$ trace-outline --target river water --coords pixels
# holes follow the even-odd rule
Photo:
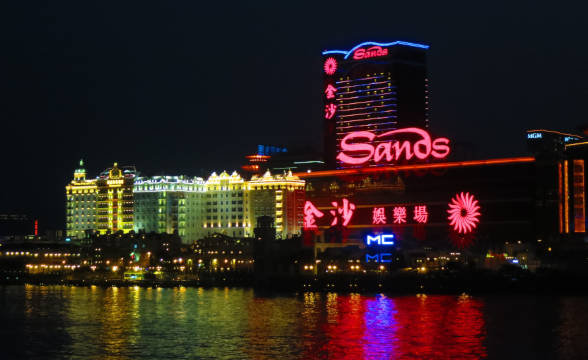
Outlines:
[[[1,359],[301,359],[588,359],[588,297],[514,296],[495,296],[485,297],[434,295],[397,296],[324,293],[306,293],[271,295],[258,293],[251,289],[227,288],[144,288],[134,287],[112,288],[26,285],[0,287]]]

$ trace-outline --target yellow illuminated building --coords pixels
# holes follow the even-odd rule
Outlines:
[[[66,187],[66,235],[69,237],[84,238],[86,230],[94,230],[96,227],[96,202],[97,188],[96,179],[86,179],[86,169],[85,171],[83,160],[80,160],[79,167],[74,172],[74,178]]]
[[[301,229],[303,225],[303,210],[305,198],[305,181],[296,176],[292,175],[291,170],[287,174],[279,175],[273,175],[268,171],[262,176],[254,175],[248,183],[249,203],[249,218],[254,220],[261,216],[269,216],[273,218],[276,230],[276,237],[284,239],[301,233]]]
[[[252,236],[252,224],[247,211],[248,200],[247,183],[237,172],[233,172],[230,176],[225,170],[218,176],[214,171],[205,183],[205,189],[206,193],[204,201],[205,216],[203,226],[204,230],[204,234],[209,235],[213,233],[220,233],[236,237],[247,237]]]
[[[120,231],[127,233],[133,230],[134,218],[133,187],[135,171],[127,169],[123,171],[116,162],[113,167],[102,173],[96,181],[97,188],[96,205],[96,229],[100,234],[113,233]]]

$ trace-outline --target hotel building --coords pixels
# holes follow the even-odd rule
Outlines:
[[[84,160],[80,160],[79,166],[74,172],[74,178],[66,187],[66,236],[80,239],[85,237],[85,231],[96,229],[96,206],[97,188],[96,179],[87,179],[83,161]]]
[[[191,178],[184,176],[156,176],[152,177],[136,177],[133,187],[134,199],[134,231],[140,231],[171,234],[176,233],[186,242],[191,242],[202,237],[202,225],[204,216],[203,203],[205,192],[205,183],[203,179],[197,177]]]
[[[349,50],[325,50],[323,54],[324,85],[323,89],[324,99],[325,159],[329,167],[350,167],[337,161],[335,157],[338,145],[345,136],[353,132],[368,131],[380,134],[396,129],[410,127],[429,128],[428,111],[428,84],[426,62],[427,45],[398,41],[387,43],[365,42],[357,45]]]

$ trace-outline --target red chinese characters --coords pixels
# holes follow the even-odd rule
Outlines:
[[[335,104],[331,103],[326,105],[325,106],[325,115],[324,115],[326,119],[332,119],[335,114],[337,107]]]
[[[428,213],[427,208],[424,204],[420,206],[414,206],[414,214],[413,218],[417,223],[421,223],[422,224],[427,223],[428,219]]]
[[[383,207],[375,207],[373,208],[372,219],[372,224],[376,225],[379,224],[386,224],[386,220],[387,220],[385,213],[385,208]]]
[[[336,211],[332,209],[330,212],[333,217],[333,221],[331,222],[331,226],[335,226],[338,222],[338,218],[337,214],[341,216],[342,220],[342,225],[346,227],[349,223],[356,207],[355,205],[344,198],[342,201],[342,206],[339,206],[337,202],[332,202],[332,205],[336,207]]]
[[[394,223],[397,224],[401,224],[406,223],[407,214],[407,210],[406,207],[402,206],[403,207],[394,207],[393,212]]]
[[[365,164],[371,161],[375,163],[390,162],[401,160],[410,160],[414,157],[421,160],[431,157],[438,159],[446,158],[450,154],[449,139],[445,138],[440,138],[432,139],[428,132],[422,129],[413,127],[394,130],[377,135],[369,131],[361,131],[349,133],[341,140],[340,147],[341,150],[337,156],[338,160],[345,164],[358,165]],[[399,136],[415,138],[418,140],[398,140],[394,138]]]
[[[335,94],[337,90],[337,88],[336,88],[330,84],[328,84],[325,90],[325,95],[327,99],[331,99],[335,98]]]
[[[317,209],[310,201],[306,201],[304,207],[304,221],[303,225],[305,230],[314,230],[318,229],[316,222],[316,218],[320,218],[324,216],[324,213]]]

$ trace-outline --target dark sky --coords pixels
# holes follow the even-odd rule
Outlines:
[[[366,1],[283,2],[171,1],[152,2],[108,1],[54,1],[38,3],[11,1],[0,4],[0,106],[2,166],[0,212],[23,212],[40,219],[41,228],[64,228],[64,188],[80,158],[84,158],[91,177],[113,163],[134,164],[143,173],[150,175],[158,173],[195,175],[203,169],[236,169],[243,155],[256,151],[257,144],[322,146],[322,94],[321,51],[325,49],[348,49],[363,41],[413,41],[431,45],[428,59],[431,96],[431,124],[433,131],[457,141],[475,142],[481,158],[524,154],[525,148],[524,129],[543,127],[571,131],[584,122],[588,87],[587,8],[564,7],[563,3],[515,2],[430,2],[383,1],[379,4]]]

